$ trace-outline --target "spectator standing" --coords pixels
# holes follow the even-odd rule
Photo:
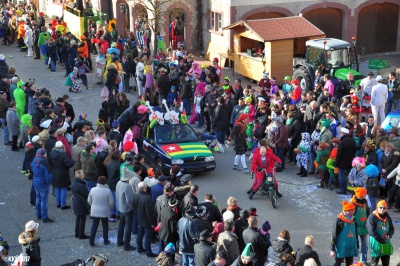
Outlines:
[[[220,234],[219,234],[217,242],[217,252],[224,251],[226,252],[228,256],[227,261],[227,265],[231,265],[236,259],[240,254],[238,239],[237,235],[234,233],[235,227],[234,221],[232,220],[226,220],[228,221],[224,221],[224,230],[225,231]]]
[[[372,87],[371,96],[371,105],[372,113],[373,115],[377,125],[381,125],[385,118],[385,105],[388,99],[388,89],[386,85],[382,84],[383,79],[381,75],[378,75],[376,79],[377,84]]]
[[[11,150],[14,151],[19,151],[18,144],[17,146],[18,138],[19,134],[20,136],[20,121],[17,114],[16,110],[16,104],[15,102],[11,102],[9,106],[8,110],[6,114],[6,120],[8,129],[12,137],[12,145]]]
[[[243,237],[245,244],[251,243],[252,247],[253,247],[254,255],[252,259],[253,265],[254,266],[263,266],[265,262],[266,255],[266,251],[267,251],[269,247],[267,243],[263,237],[258,231],[258,221],[256,216],[250,216],[248,221],[249,223],[249,227],[245,230],[243,232]]]
[[[87,199],[89,194],[83,179],[84,175],[82,170],[75,171],[75,179],[72,184],[71,188],[73,195],[73,207],[74,213],[76,217],[75,226],[75,238],[83,239],[87,239],[90,237],[84,234],[85,228],[86,216],[90,212],[87,207]]]
[[[193,222],[193,218],[195,217],[195,210],[192,208],[186,210],[184,217],[181,218],[178,223],[179,243],[179,253],[182,254],[182,266],[195,266],[194,255],[194,246],[199,240],[199,233],[197,227]]]
[[[341,189],[336,192],[338,194],[346,194],[347,186],[346,178],[345,173],[349,173],[352,167],[352,160],[354,156],[356,149],[356,144],[354,140],[350,134],[348,129],[343,127],[341,130],[341,140],[338,146],[338,150],[336,158],[336,165],[339,169],[339,177],[340,181]]]
[[[314,250],[313,250],[315,242],[313,236],[311,235],[307,235],[305,239],[305,245],[297,250],[295,254],[296,260],[294,265],[297,266],[303,266],[305,261],[311,258],[315,261],[318,266],[321,266],[321,261],[320,263],[319,257],[316,251]]]
[[[205,229],[200,232],[200,236],[199,237],[200,241],[194,245],[194,251],[195,265],[198,266],[207,266],[212,262],[216,255],[216,247],[215,243],[212,242],[212,233],[207,229]]]
[[[84,171],[86,186],[90,192],[91,189],[96,186],[98,175],[97,169],[94,158],[93,159],[95,151],[96,147],[96,146],[92,144],[88,144],[83,152],[81,153],[80,158],[82,169]]]
[[[22,251],[21,255],[25,258],[29,258],[29,262],[26,264],[27,266],[32,265],[41,265],[41,260],[42,260],[41,256],[38,233],[39,224],[33,221],[30,221],[26,223],[24,232],[23,232],[19,235],[18,240],[19,243],[22,247]]]

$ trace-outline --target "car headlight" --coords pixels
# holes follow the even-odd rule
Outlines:
[[[267,179],[270,183],[273,179],[273,177],[269,176],[268,178],[267,176]]]
[[[205,158],[205,162],[213,162],[215,160],[214,157],[215,156],[209,156]]]
[[[181,159],[172,159],[171,163],[174,164],[182,164],[185,162]]]

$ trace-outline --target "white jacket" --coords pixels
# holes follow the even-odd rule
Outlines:
[[[388,98],[388,90],[387,86],[381,83],[378,83],[378,84],[372,87],[371,100],[371,105],[374,106],[380,107],[385,106],[386,103]]]
[[[30,46],[34,45],[33,44],[32,33],[32,31],[30,27],[26,27],[25,36],[25,40],[24,38],[25,45]]]
[[[389,179],[393,178],[394,176],[395,178],[395,184],[400,186],[400,163],[395,169],[391,171],[391,173],[386,177]]]

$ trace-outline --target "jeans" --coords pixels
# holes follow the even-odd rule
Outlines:
[[[368,243],[367,238],[368,240],[368,234],[364,235],[359,235],[361,241],[360,252],[360,261],[364,263],[364,265],[367,261]]]
[[[371,206],[370,207],[371,210],[375,210],[376,208],[376,201],[375,197],[368,196],[370,203]]]
[[[120,216],[120,212],[118,211],[116,197],[116,191],[111,191],[114,199],[114,205],[112,209],[111,210],[111,215],[113,215]]]
[[[1,123],[3,128],[4,144],[7,145],[9,144],[9,132],[8,128],[5,124],[6,120],[5,118],[0,118]]]
[[[182,253],[182,262],[181,266],[195,266],[194,258],[194,254],[188,254]]]
[[[40,217],[43,219],[49,218],[48,217],[48,208],[47,210],[48,204],[48,200],[49,190],[50,186],[48,185],[49,186],[35,188],[36,192],[36,217]]]
[[[54,187],[56,200],[56,205],[58,206],[65,207],[66,205],[67,188],[65,187],[59,188],[61,187]]]
[[[342,192],[346,192],[347,188],[347,184],[346,177],[345,173],[346,169],[343,169],[339,168],[339,177],[341,189]]]
[[[140,226],[138,227],[137,242],[137,251],[140,252],[142,251],[145,250],[146,254],[151,254],[152,252],[151,248],[151,244],[153,229],[152,227],[146,227]],[[144,239],[144,250],[143,248],[143,237]]]
[[[311,172],[316,172],[315,164],[314,163],[315,158],[316,160],[316,155],[315,151],[311,151],[311,161],[309,165],[309,168]]]
[[[137,213],[138,212],[134,211],[132,224],[132,228],[131,232],[134,234],[137,234],[138,232],[138,222]]]
[[[386,105],[386,115],[391,112],[392,108],[392,105],[394,105],[394,109],[392,110],[397,110],[399,108],[400,104],[400,98],[393,99],[393,98],[389,100],[388,101]]]
[[[90,233],[89,243],[94,245],[94,241],[98,227],[100,220],[101,220],[103,228],[103,236],[104,242],[107,242],[108,240],[108,233],[109,229],[108,222],[108,218],[106,218],[92,217],[92,221],[93,221]]]
[[[281,159],[282,169],[285,169],[285,150],[286,148],[277,147],[275,148],[276,156],[277,156]]]
[[[191,108],[190,99],[182,99],[183,105],[184,110],[186,110],[186,114],[188,115],[191,115]],[[200,125],[200,122],[199,123]]]
[[[56,62],[53,60],[51,60],[51,71],[54,71],[52,72],[56,71]]]
[[[203,114],[197,113],[198,125],[201,127],[203,127]]]
[[[94,187],[96,187],[97,183],[98,182],[93,181],[89,181],[85,180],[87,189],[88,189],[88,192],[90,192],[90,190]]]
[[[33,182],[32,182],[30,194],[30,203],[31,205],[35,205],[36,203],[36,191],[34,187]]]
[[[131,211],[127,213],[120,213],[120,221],[118,226],[117,241],[117,245],[124,245],[124,247],[128,247],[130,246],[131,236],[131,231],[134,211]]]
[[[217,141],[221,144],[224,144],[225,142],[226,133],[225,130],[220,130],[222,131],[218,130],[218,132],[216,129],[215,133]]]

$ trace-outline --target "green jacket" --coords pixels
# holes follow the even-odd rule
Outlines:
[[[322,149],[324,150],[318,150],[317,153],[316,161],[318,164],[318,168],[325,171],[329,169],[327,167],[326,165],[327,161],[329,158],[330,152],[326,149]]]

